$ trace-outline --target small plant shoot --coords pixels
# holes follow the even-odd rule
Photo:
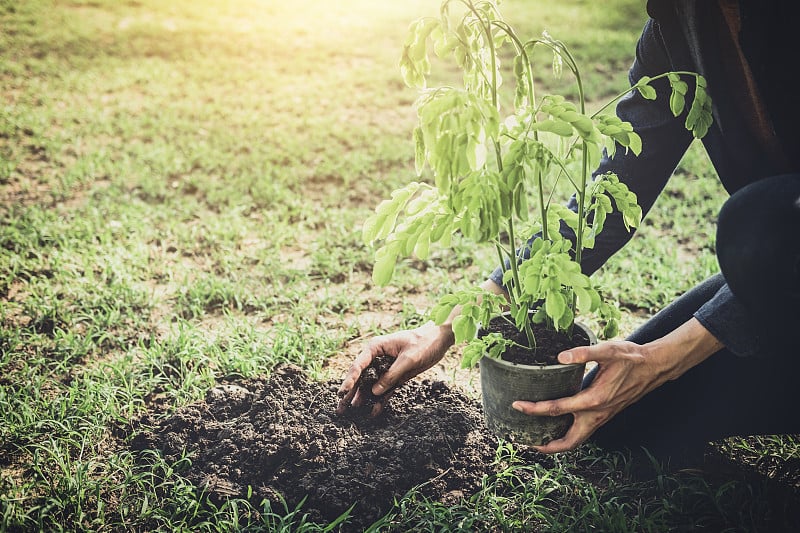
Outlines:
[[[566,45],[545,33],[539,38],[523,40],[501,16],[496,1],[444,0],[438,17],[424,17],[411,24],[399,64],[404,83],[421,91],[416,106],[419,122],[413,133],[417,180],[393,192],[364,224],[363,239],[376,247],[373,281],[380,286],[389,283],[399,260],[412,255],[425,260],[432,244],[448,247],[455,232],[476,243],[491,243],[496,249],[508,298],[498,298],[478,289],[444,296],[431,312],[433,320],[441,324],[457,305],[462,310],[453,323],[456,342],[472,342],[465,350],[464,366],[473,366],[484,352],[498,357],[506,345],[495,336],[474,338],[479,326],[507,306],[517,329],[525,334],[530,348],[535,346],[533,322],[571,335],[576,313],[596,313],[604,325],[603,337],[617,335],[619,312],[614,302],[608,301],[580,267],[583,250],[593,247],[610,212],[619,211],[628,230],[641,224],[642,211],[633,192],[612,172],[591,178],[604,149],[611,158],[623,151],[639,156],[643,143],[631,124],[604,112],[632,90],[649,100],[656,97],[653,81],[666,77],[671,87],[670,108],[676,118],[684,112],[691,81],[694,90],[684,124],[697,137],[703,137],[711,124],[711,103],[703,77],[691,72],[669,72],[653,77],[645,77],[592,113],[586,111],[586,96],[577,62]],[[557,77],[565,67],[578,89],[575,103],[558,94],[536,94],[534,58],[540,48],[552,55],[552,70]],[[432,55],[455,62],[463,74],[462,86],[427,87]],[[554,198],[557,184],[566,182],[572,188],[578,209],[572,210],[563,205],[564,198]],[[501,61],[512,61],[513,80],[506,84],[501,74]],[[569,228],[575,239],[563,237],[562,228]]]

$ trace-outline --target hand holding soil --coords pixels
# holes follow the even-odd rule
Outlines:
[[[452,330],[446,326],[439,326],[429,323],[415,329],[401,331],[388,335],[377,337],[368,342],[352,364],[338,392],[340,399],[336,411],[340,415],[352,407],[361,407],[365,405],[372,405],[371,416],[377,416],[386,406],[392,394],[399,386],[433,366],[442,359],[447,350],[453,343]],[[380,356],[382,365],[391,364],[374,372],[368,370]]]

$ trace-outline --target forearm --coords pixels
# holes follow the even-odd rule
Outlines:
[[[644,355],[654,370],[656,386],[679,377],[691,368],[697,365],[724,347],[722,343],[713,335],[695,318],[692,318],[679,327],[663,337],[642,346]]]

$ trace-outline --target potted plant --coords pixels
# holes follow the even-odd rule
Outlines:
[[[422,91],[415,105],[420,122],[413,132],[417,174],[431,179],[413,182],[393,192],[364,224],[363,237],[368,244],[378,243],[372,280],[380,286],[389,282],[399,259],[413,255],[425,260],[433,242],[448,247],[455,232],[476,243],[493,243],[502,269],[507,299],[476,288],[445,295],[430,313],[439,325],[458,307],[461,313],[451,322],[457,343],[465,342],[462,365],[469,368],[480,361],[482,389],[486,421],[495,432],[528,444],[540,444],[564,434],[571,418],[528,417],[511,409],[511,401],[551,399],[576,393],[584,371],[583,365],[557,365],[556,354],[574,344],[595,342],[592,333],[574,322],[577,313],[596,313],[603,326],[603,337],[616,336],[619,311],[580,269],[582,250],[592,247],[609,213],[618,209],[627,227],[637,227],[643,215],[634,195],[613,173],[590,178],[590,170],[598,166],[603,148],[612,156],[620,149],[640,154],[642,141],[630,124],[603,112],[630,91],[638,90],[644,98],[655,99],[654,79],[667,78],[672,89],[670,105],[675,117],[683,112],[689,86],[683,78],[694,77],[695,91],[685,124],[699,138],[710,125],[710,102],[703,77],[691,72],[671,72],[641,80],[593,113],[587,113],[585,90],[576,61],[565,44],[548,36],[523,41],[502,17],[494,0],[443,0],[439,16],[422,18],[411,24],[399,65],[406,84]],[[562,95],[536,95],[533,58],[539,48],[550,52],[556,76],[566,65],[578,90],[575,104]],[[426,87],[432,52],[441,58],[452,58],[463,73],[463,86]],[[573,191],[577,208],[572,210],[552,199],[558,183],[568,183]],[[511,63],[514,83],[503,85],[501,64]],[[560,339],[556,347],[548,350],[549,339]],[[550,379],[564,379],[564,384],[548,385]],[[516,382],[534,387],[530,390],[517,388]],[[519,371],[525,375],[518,381],[514,377]],[[540,433],[535,426],[546,425]]]

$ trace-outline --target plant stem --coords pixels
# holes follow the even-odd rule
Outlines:
[[[618,94],[610,100],[589,117],[591,118],[596,117],[613,104],[637,88],[638,83]],[[671,74],[683,75],[697,77],[697,73],[688,71],[671,71],[654,76],[650,78],[649,82],[667,77]]]
[[[582,154],[582,164],[578,194],[578,214],[575,256],[575,260],[580,266],[582,258],[583,240],[584,226],[586,222],[584,219],[586,196],[586,189],[589,171],[588,166],[588,143],[584,139]],[[579,93],[580,113],[585,116],[585,95],[581,77],[577,66],[574,70]],[[577,298],[574,292],[569,291],[567,298],[568,304],[574,316],[577,302]],[[574,58],[565,46],[564,50],[573,64],[575,64]],[[574,318],[568,329],[568,333],[571,337],[574,323]]]
[[[518,296],[522,289],[521,288],[518,269],[518,258],[513,220],[513,216],[508,218],[508,228],[509,238],[511,242],[510,263],[512,274],[512,279],[513,283],[512,290],[516,291],[517,295],[511,301],[518,299]],[[526,313],[523,322],[523,329],[528,341],[530,348],[533,349],[536,345],[532,327],[528,313]],[[516,322],[516,313],[514,316]],[[518,307],[514,310],[518,311]]]

